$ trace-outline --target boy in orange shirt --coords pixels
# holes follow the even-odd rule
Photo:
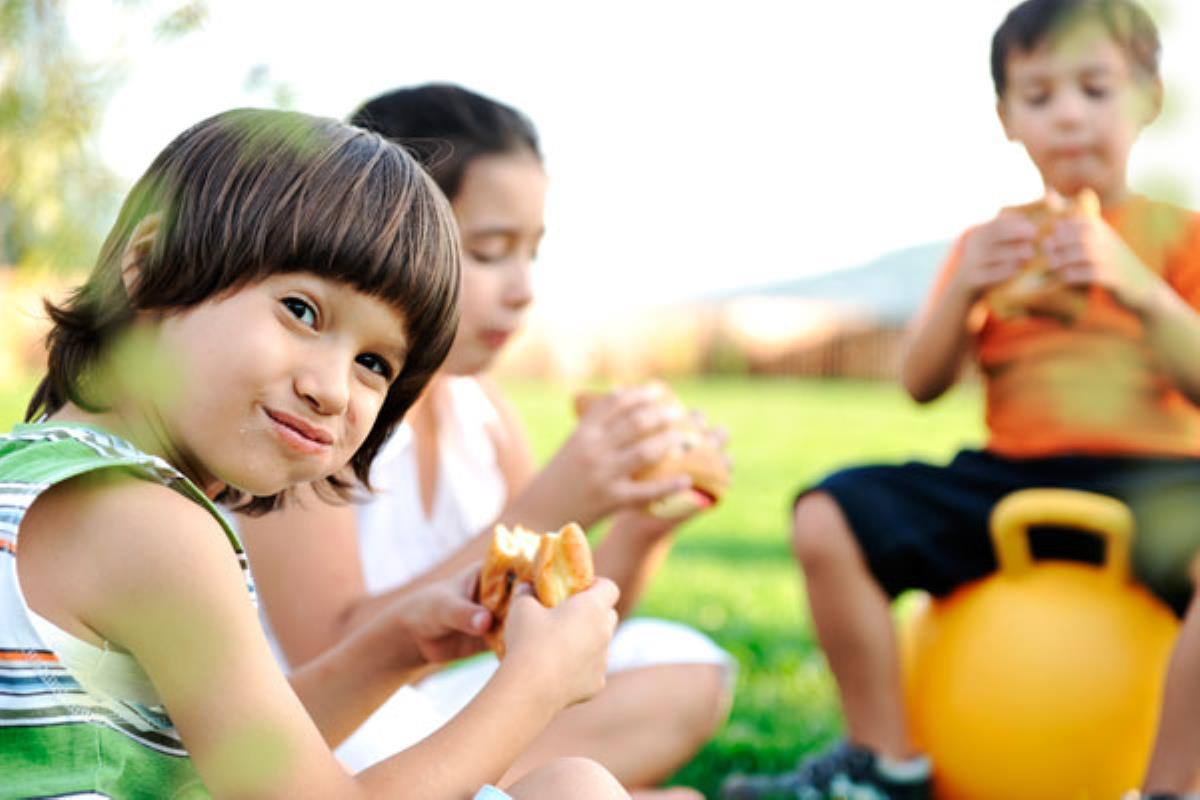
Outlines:
[[[1034,304],[1005,315],[989,302],[989,290],[1006,285],[1035,255],[1040,231],[1024,214],[1009,210],[964,234],[953,250],[912,332],[902,372],[904,388],[920,403],[934,400],[954,384],[966,359],[974,357],[985,382],[989,439],[985,450],[961,451],[947,467],[916,463],[844,469],[802,493],[795,505],[793,545],[805,574],[814,626],[839,686],[849,740],[784,775],[730,778],[723,792],[729,800],[772,797],[925,800],[931,796],[931,763],[913,748],[907,730],[890,600],[905,589],[922,588],[940,596],[996,569],[986,523],[993,504],[1011,491],[1034,486],[1060,486],[1110,494],[1130,504],[1139,525],[1134,557],[1138,577],[1186,619],[1167,679],[1165,709],[1144,789],[1157,799],[1200,789],[1200,738],[1191,727],[1200,717],[1200,605],[1193,601],[1188,568],[1200,538],[1200,215],[1132,194],[1125,182],[1129,151],[1138,134],[1160,111],[1159,39],[1152,19],[1131,0],[1026,0],[1011,11],[993,38],[992,65],[999,117],[1008,138],[1023,144],[1049,192],[1068,198],[1094,191],[1101,213],[1059,220],[1039,246],[1063,309],[1075,304],[1076,313],[1046,313]],[[1041,554],[1086,558],[1088,541],[1060,532],[1059,540],[1042,543]]]

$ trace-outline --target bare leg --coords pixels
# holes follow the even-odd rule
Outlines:
[[[914,754],[907,733],[902,695],[898,645],[890,610],[890,600],[872,577],[841,509],[827,493],[813,492],[800,499],[795,510],[793,547],[805,575],[810,609],[818,638],[839,688],[850,741],[891,757],[903,759]]]
[[[1200,597],[1194,594],[1169,663],[1164,689],[1163,707],[1155,744],[1144,785],[1146,792],[1180,792],[1200,790],[1200,739],[1197,735],[1196,724],[1200,717]]]
[[[628,800],[629,796],[612,775],[594,762],[583,758],[559,758],[551,761],[528,774],[506,791],[516,800],[557,800],[570,797],[579,800]]]
[[[682,664],[647,667],[609,675],[606,688],[591,701],[571,707],[560,713],[535,742],[522,754],[503,779],[505,784],[556,758],[583,754],[605,766],[625,786],[641,790],[657,785],[690,759],[722,723],[728,711],[730,699],[722,666],[701,664]],[[638,793],[637,797],[687,797],[681,790],[664,790],[662,795]]]

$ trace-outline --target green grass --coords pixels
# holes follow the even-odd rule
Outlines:
[[[709,634],[737,658],[739,669],[735,700],[728,724],[672,781],[697,787],[713,798],[722,777],[732,770],[774,770],[789,767],[799,755],[823,746],[842,731],[836,696],[804,611],[801,584],[787,545],[790,501],[797,489],[836,468],[855,463],[920,458],[945,459],[962,445],[981,442],[983,433],[978,390],[962,386],[931,407],[917,408],[894,384],[772,379],[698,379],[674,383],[677,391],[687,402],[730,431],[730,451],[735,461],[734,484],[721,506],[689,523],[680,534],[670,557],[640,605],[639,613],[684,621]],[[530,430],[536,454],[545,461],[570,431],[573,419],[565,386],[539,381],[505,381],[505,386]],[[21,416],[32,382],[0,382],[0,430],[5,430]]]
[[[917,407],[894,384],[774,379],[698,379],[674,384],[684,400],[730,431],[730,450],[735,462],[733,486],[719,507],[689,523],[680,534],[671,555],[639,607],[639,613],[684,621],[707,633],[737,658],[739,673],[733,710],[725,727],[672,782],[692,785],[714,798],[722,776],[733,770],[775,770],[790,767],[799,755],[817,749],[841,734],[841,723],[834,687],[809,626],[800,581],[788,544],[790,501],[798,489],[830,471],[854,463],[915,458],[946,459],[961,446],[980,443],[983,436],[980,395],[974,387],[961,387],[930,407]],[[572,420],[564,389],[539,382],[508,381],[504,384],[530,428],[536,454],[546,459],[569,432]]]
[[[6,432],[16,423],[23,419],[26,406],[36,384],[35,378],[28,375],[17,375],[13,376],[0,376],[0,432]]]

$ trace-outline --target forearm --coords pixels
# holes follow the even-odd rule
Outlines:
[[[608,533],[595,549],[595,572],[614,581],[620,589],[620,597],[615,607],[619,615],[624,618],[636,605],[641,595],[669,553],[673,540],[673,527],[671,523],[642,514],[624,513],[616,516]]]
[[[906,391],[918,402],[925,403],[937,398],[957,381],[961,366],[969,351],[970,338],[966,328],[972,302],[968,295],[950,286],[940,295],[914,325],[908,336],[901,368],[901,381]]]
[[[1196,357],[1200,349],[1200,316],[1166,282],[1160,282],[1151,295],[1148,305],[1142,315],[1150,342],[1164,369],[1178,388],[1192,403],[1200,404],[1200,358]]]
[[[364,625],[321,655],[294,670],[289,679],[294,690],[330,747],[336,747],[401,686],[418,679],[428,667],[415,646],[405,641],[389,626],[378,620],[378,624]]]
[[[492,679],[464,709],[444,726],[417,744],[361,773],[358,779],[372,797],[394,788],[402,777],[407,796],[436,798],[471,797],[483,784],[496,782],[549,723],[561,705],[544,689],[545,681],[504,662]]]
[[[535,530],[555,530],[570,522],[576,522],[586,529],[599,520],[594,515],[581,514],[578,507],[572,507],[563,502],[564,493],[557,483],[562,478],[548,467],[540,472],[529,481],[521,491],[512,497],[501,512],[496,521],[508,525],[520,524]]]

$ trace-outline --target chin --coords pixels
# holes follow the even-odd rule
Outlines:
[[[489,370],[496,360],[498,353],[489,351],[485,353],[474,353],[461,357],[457,363],[446,369],[448,373],[457,376],[473,376]]]
[[[266,470],[256,470],[248,474],[243,464],[239,469],[231,470],[228,477],[224,479],[225,483],[245,493],[258,497],[271,496],[291,488],[323,479],[329,473],[315,470],[300,470],[281,468]]]

